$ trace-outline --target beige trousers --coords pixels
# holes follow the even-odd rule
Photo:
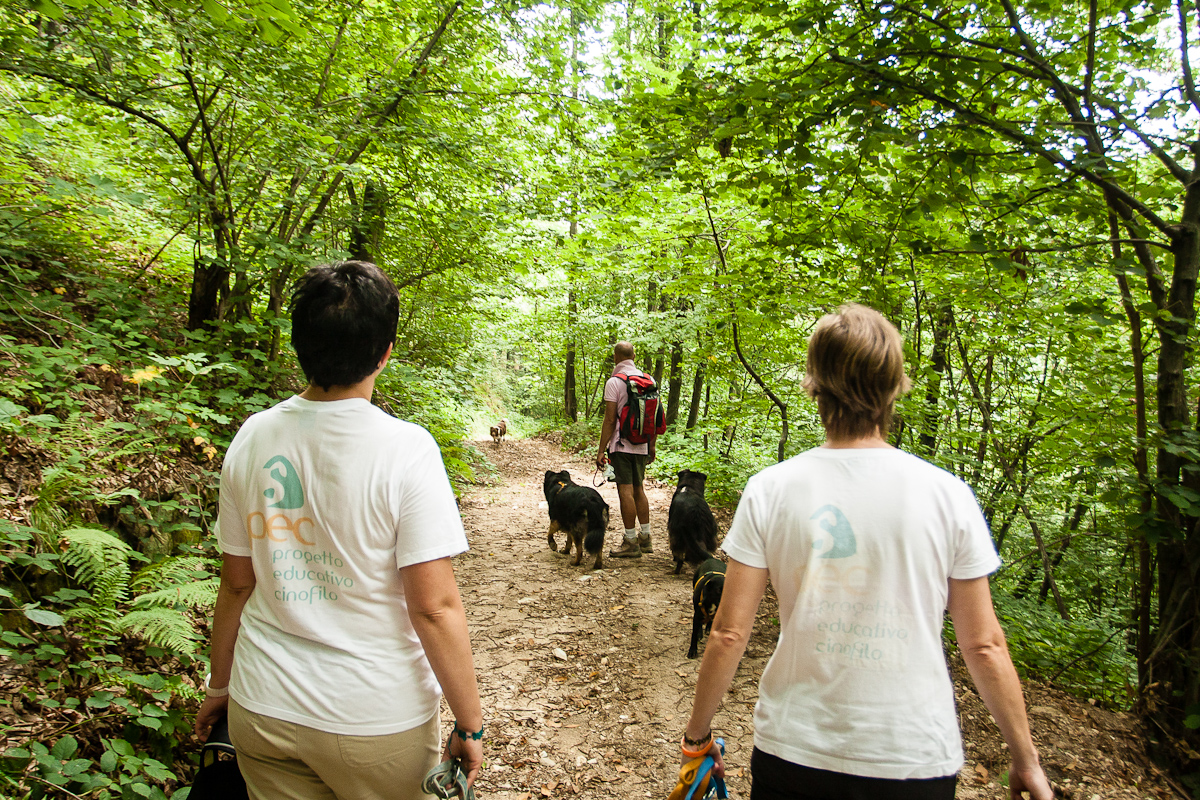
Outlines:
[[[330,733],[248,711],[230,699],[228,713],[230,734],[251,800],[406,800],[431,797],[420,790],[425,774],[440,762],[440,734],[438,713],[421,726],[399,733],[375,736],[353,736]]]

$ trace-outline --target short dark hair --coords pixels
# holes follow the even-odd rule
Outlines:
[[[375,371],[396,336],[399,312],[399,297],[395,285],[385,273],[372,263],[350,260],[311,268],[297,280],[291,295],[292,343],[301,367],[309,381],[327,391],[333,386],[348,386],[358,383]]]
[[[905,373],[902,340],[896,328],[876,310],[851,302],[819,320],[808,344],[808,357],[803,385],[809,395],[816,399],[821,420],[826,431],[842,437],[861,438],[876,433],[886,437],[889,430],[895,400],[912,386]]]

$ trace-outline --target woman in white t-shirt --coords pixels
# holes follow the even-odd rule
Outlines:
[[[379,800],[426,797],[422,780],[440,761],[454,757],[472,785],[482,764],[482,713],[466,619],[451,560],[469,546],[436,441],[424,428],[392,417],[370,402],[376,380],[388,362],[397,328],[399,298],[393,282],[372,263],[349,261],[310,269],[298,282],[292,297],[292,344],[309,383],[305,391],[247,419],[233,440],[223,462],[217,527],[223,558],[220,590],[214,612],[210,674],[195,729],[203,737],[224,713],[251,800]],[[443,694],[455,718],[447,745],[441,748],[439,709]]]
[[[1013,754],[1009,780],[1012,797],[1052,798],[1030,735],[1021,688],[992,605],[987,577],[1000,563],[974,496],[961,479],[891,446],[885,440],[895,399],[907,389],[900,333],[875,310],[851,304],[820,320],[809,342],[805,387],[816,400],[826,434],[825,444],[760,472],[749,481],[722,549],[731,557],[722,598],[700,671],[693,708],[682,743],[685,761],[707,751],[716,757],[718,776],[725,768],[712,741],[711,722],[744,652],[769,577],[779,599],[780,635],[777,648],[763,674],[756,706],[751,798],[952,799],[963,756],[953,694],[940,639],[944,614],[948,608],[966,665]]]

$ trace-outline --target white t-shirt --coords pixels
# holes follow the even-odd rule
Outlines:
[[[451,556],[467,549],[466,538],[438,447],[425,428],[393,418],[364,399],[318,402],[293,397],[248,419],[230,446],[222,471],[217,539],[224,553],[252,558],[257,585],[243,610],[230,683],[230,696],[250,711],[337,734],[380,735],[408,730],[428,721],[437,711],[441,691],[410,620],[399,568]]]
[[[633,361],[628,359],[615,365],[613,376],[607,380],[604,390],[604,402],[616,402],[616,415],[617,423],[606,449],[610,452],[619,452],[644,455],[648,454],[648,443],[635,444],[620,438],[620,412],[628,403],[628,389],[624,380],[618,376],[622,374],[637,376],[646,374],[635,366]]]
[[[950,474],[901,450],[816,448],[762,471],[749,480],[723,547],[732,558],[751,567],[767,569],[779,601],[780,642],[762,675],[755,713],[755,745],[765,752],[804,766],[860,776],[894,779],[934,778],[955,774],[964,763],[953,693],[941,641],[949,578],[970,579],[988,575],[1001,565],[982,515],[969,486]]]

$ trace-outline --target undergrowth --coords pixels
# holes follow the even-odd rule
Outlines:
[[[47,215],[29,224],[0,213],[0,735],[0,797],[183,800],[195,768],[199,746],[189,733],[207,663],[207,621],[215,596],[219,563],[212,533],[220,461],[240,422],[302,387],[294,362],[266,357],[276,324],[269,320],[218,324],[200,333],[182,330],[189,264],[160,263],[153,272],[127,268],[113,250],[98,251],[93,242],[121,239],[112,229],[80,235],[79,217]],[[456,484],[478,479],[487,462],[463,442],[475,377],[469,370],[427,370],[395,361],[381,382],[377,401],[387,410],[428,427],[443,449],[448,472]],[[2,237],[6,230],[20,224],[20,236]]]

